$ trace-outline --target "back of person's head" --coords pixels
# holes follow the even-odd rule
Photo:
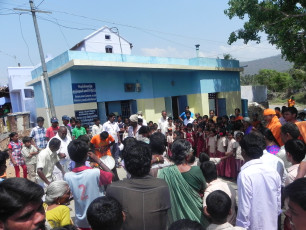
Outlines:
[[[0,166],[7,163],[6,162],[6,161],[9,157],[9,155],[7,151],[0,151]]]
[[[87,210],[87,218],[88,222],[90,225],[92,230],[101,230],[99,229],[108,230],[120,230],[122,226],[123,222],[123,218],[122,207],[118,201],[113,198],[105,196],[101,197],[99,197],[92,201]]]
[[[39,185],[29,180],[22,178],[9,178],[0,183],[0,221],[4,222],[10,217],[30,203],[34,203],[37,204],[42,202],[42,197],[44,194],[43,188]]]
[[[212,181],[217,179],[217,170],[216,166],[213,162],[209,161],[201,163],[200,167],[206,181],[208,183],[212,182]]]
[[[273,134],[271,130],[267,128],[263,128],[261,131],[261,132],[265,138],[269,141],[273,141],[274,142],[278,145],[279,145]]]
[[[78,137],[78,140],[83,141],[88,144],[90,140],[90,138],[86,135],[82,135]]]
[[[251,159],[256,159],[260,158],[263,154],[263,150],[265,147],[265,143],[264,138],[260,133],[252,132],[244,136],[244,138],[240,141],[240,145],[246,155]]]
[[[126,170],[133,176],[137,177],[141,177],[146,175],[150,172],[152,155],[151,152],[149,145],[141,141],[136,141],[138,142],[133,145],[129,146],[126,151],[123,151],[123,157],[125,165]]]
[[[101,120],[98,118],[94,118],[93,121],[95,124],[98,120],[99,121]]]
[[[149,143],[152,153],[153,154],[157,154],[162,155],[164,152],[166,148],[167,142],[165,135],[159,132],[155,133],[150,136],[150,145]]]
[[[284,190],[284,194],[285,198],[289,198],[290,200],[298,205],[305,211],[306,211],[306,178],[301,178],[296,180],[287,186],[286,186]]]
[[[304,142],[300,140],[296,139],[290,139],[292,140],[288,140],[285,144],[285,148],[286,152],[289,152],[295,162],[299,163],[305,158],[306,148]]]
[[[187,219],[180,219],[182,220],[178,220],[172,223],[168,229],[169,230],[204,230],[204,227],[199,223],[198,222]]]
[[[89,150],[89,147],[87,143],[83,141],[79,140],[74,140],[70,142],[67,149],[68,149],[68,151],[70,158],[74,161],[78,163],[81,163],[85,161]]]
[[[102,140],[106,140],[109,136],[109,133],[107,131],[103,131],[100,135],[100,137]]]
[[[81,124],[82,123],[81,120],[75,120],[75,124]]]
[[[220,190],[216,190],[208,195],[206,199],[207,211],[211,217],[213,221],[213,223],[218,224],[222,224],[226,222],[227,222],[227,216],[229,215],[231,208],[231,200],[229,196],[224,192]]]
[[[144,134],[148,134],[150,132],[150,128],[147,126],[143,126],[139,129],[138,133],[142,135]]]
[[[280,112],[280,107],[276,107],[273,109]]]
[[[54,181],[49,184],[46,189],[45,203],[46,203],[49,205],[53,204],[57,198],[61,197],[67,192],[68,188],[68,184],[67,182],[62,180],[57,180],[59,181]]]
[[[193,128],[193,124],[192,123],[188,123],[187,126],[187,128]]]
[[[209,161],[210,159],[209,155],[203,152],[202,152],[199,157],[199,162],[201,163]]]
[[[28,142],[31,142],[31,138],[27,136],[25,136],[25,138],[24,136],[22,140],[23,144],[24,144]]]
[[[54,228],[51,230],[79,230],[79,228],[71,224],[69,225],[62,226],[60,227]]]
[[[296,124],[289,122],[285,123],[285,124],[281,126],[281,133],[286,134],[284,135],[289,134],[293,139],[297,139],[300,135],[300,133],[299,129]]]
[[[172,155],[171,160],[177,165],[181,164],[185,162],[187,156],[192,152],[192,148],[191,143],[184,139],[178,139],[174,141],[171,148]]]
[[[59,139],[55,138],[54,138],[50,140],[49,144],[49,148],[51,149],[55,148],[59,148],[61,144],[61,141]]]

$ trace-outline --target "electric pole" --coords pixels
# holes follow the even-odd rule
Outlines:
[[[41,41],[38,25],[36,17],[36,12],[43,13],[50,13],[52,12],[44,11],[40,11],[35,9],[34,5],[32,0],[29,1],[31,9],[31,10],[22,9],[14,8],[14,10],[26,11],[30,11],[32,14],[36,36],[41,62],[43,72],[43,76],[45,83],[47,96],[48,102],[48,106],[47,111],[49,107],[50,108],[51,114],[52,117],[56,117],[56,114],[53,99],[48,76],[46,64]]]

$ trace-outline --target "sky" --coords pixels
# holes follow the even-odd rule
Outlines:
[[[281,52],[266,41],[266,36],[262,33],[262,41],[259,45],[254,42],[244,45],[242,40],[228,46],[227,41],[230,33],[243,27],[243,21],[237,18],[231,20],[224,14],[224,10],[228,8],[228,0],[157,0],[153,1],[141,0],[114,0],[110,1],[100,0],[33,0],[38,10],[47,11],[52,13],[37,13],[39,28],[45,56],[55,57],[72,47],[92,32],[104,26],[117,27],[121,36],[133,44],[132,55],[191,58],[196,56],[195,45],[200,43],[200,57],[222,58],[224,53],[230,53],[236,60],[247,61],[277,55]],[[7,80],[7,67],[15,66],[19,63],[23,66],[31,66],[40,63],[38,48],[31,14],[26,12],[13,10],[15,8],[29,9],[29,2],[25,0],[0,0],[0,27],[1,31],[0,42],[0,84],[5,84]]]

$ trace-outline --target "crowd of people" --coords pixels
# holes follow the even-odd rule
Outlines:
[[[99,119],[94,119],[94,125],[90,127],[73,118],[63,116],[61,125],[56,117],[51,118],[52,125],[48,128],[44,128],[44,118],[37,117],[37,126],[33,128],[29,136],[20,140],[17,133],[11,133],[8,151],[0,151],[0,229],[71,229],[92,230],[105,229],[124,230],[147,229],[157,230],[170,229],[194,230],[201,229],[253,229],[272,230],[276,229],[295,230],[305,229],[306,223],[306,173],[305,151],[306,127],[305,114],[298,112],[295,106],[263,110],[263,114],[253,114],[249,117],[242,117],[237,107],[234,115],[218,117],[212,109],[208,115],[193,114],[186,105],[185,111],[176,119],[167,116],[167,111],[162,111],[159,121],[146,121],[141,111],[126,118],[110,113],[107,121],[102,126]],[[6,162],[8,158],[14,167],[16,178],[6,178]],[[68,205],[73,199],[75,207],[74,222],[71,218]],[[126,171],[126,179],[120,180],[117,171],[119,167]],[[227,181],[237,181],[237,192]],[[284,210],[286,219],[282,221],[281,215]],[[24,178],[20,178],[20,167]],[[258,120],[262,115],[264,120]]]

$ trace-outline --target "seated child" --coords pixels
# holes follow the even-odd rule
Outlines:
[[[90,225],[92,230],[97,230],[101,229],[101,226],[103,226],[103,230],[119,230],[123,229],[121,228],[125,218],[125,215],[119,202],[113,198],[104,196],[105,197],[99,197],[92,201],[87,210],[87,218],[88,222]]]
[[[25,137],[21,140],[23,141],[23,146],[21,152],[23,156],[24,157],[28,172],[28,179],[34,182],[36,182],[36,173],[37,157],[38,151],[31,143],[31,138],[29,137]]]
[[[231,200],[229,196],[224,192],[220,190],[218,190],[211,193],[207,196],[206,203],[207,204],[206,211],[209,215],[212,221],[212,225],[211,223],[207,228],[207,230],[216,230],[220,229],[225,230],[236,230],[234,229],[240,230],[238,229],[242,230],[245,228],[238,227],[234,227],[229,223],[227,222],[227,218],[230,213],[231,207]]]
[[[114,175],[108,167],[92,152],[88,152],[89,150],[88,144],[83,141],[77,140],[73,140],[68,146],[68,152],[71,160],[75,161],[75,167],[72,171],[65,174],[64,179],[68,183],[74,198],[75,202],[75,225],[80,228],[90,228],[86,218],[86,211],[91,202],[98,197],[105,196],[105,185],[111,184]],[[103,170],[103,171],[97,168],[93,168],[85,166],[85,163],[88,157],[89,155]]]
[[[286,176],[285,182],[285,186],[286,186],[293,182],[295,179],[297,175],[298,169],[301,161],[305,158],[305,154],[306,150],[305,145],[303,142],[303,141],[296,139],[292,139],[290,140],[289,140],[285,143],[286,155],[287,160],[292,163],[292,166],[287,169],[288,172]]]

